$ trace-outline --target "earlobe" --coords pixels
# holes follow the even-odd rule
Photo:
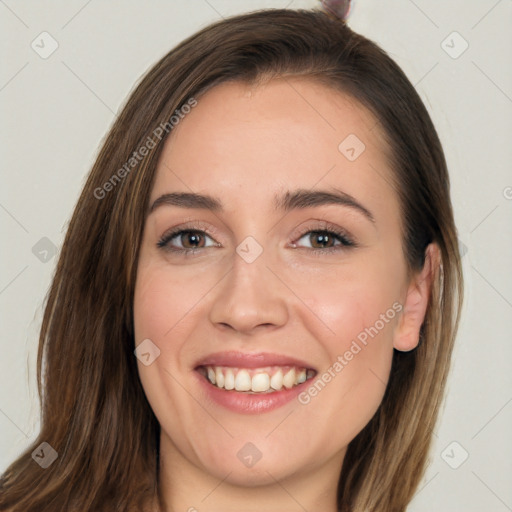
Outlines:
[[[393,344],[394,348],[400,351],[410,351],[417,347],[419,340],[421,327],[424,321],[429,301],[431,287],[433,279],[440,264],[440,253],[438,245],[431,242],[426,249],[425,262],[422,270],[411,279],[408,288],[401,317],[395,335]]]

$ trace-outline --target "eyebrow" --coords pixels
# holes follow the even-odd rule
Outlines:
[[[293,191],[287,191],[283,196],[274,196],[274,209],[286,212],[296,209],[303,209],[325,205],[340,205],[352,208],[362,214],[373,223],[375,223],[375,219],[371,212],[352,196],[342,191],[335,189],[331,191],[300,189]],[[159,207],[165,205],[193,209],[202,209],[209,210],[213,212],[222,212],[223,208],[221,200],[210,195],[205,195],[196,193],[180,192],[175,192],[162,195],[155,200],[149,209],[149,213],[153,212]]]

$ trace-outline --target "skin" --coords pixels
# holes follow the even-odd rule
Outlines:
[[[347,96],[307,79],[275,79],[258,86],[238,83],[220,84],[198,99],[198,105],[174,128],[159,161],[150,203],[169,192],[192,192],[213,195],[222,201],[223,211],[162,205],[148,215],[141,247],[134,301],[136,345],[149,337],[162,353],[149,367],[139,363],[140,378],[150,404],[162,427],[160,488],[167,510],[250,511],[336,510],[336,488],[347,445],[368,422],[380,405],[389,374],[393,351],[414,349],[426,311],[436,248],[431,244],[423,271],[410,277],[404,258],[398,197],[390,184],[391,171],[387,163],[387,149],[371,114]],[[397,302],[403,310],[388,322],[317,395],[304,405],[295,400],[273,411],[255,415],[238,414],[207,400],[197,382],[194,366],[198,359],[217,351],[272,352],[300,358],[319,371],[313,382],[347,351],[360,332],[373,324]],[[309,190],[344,191],[373,214],[374,223],[353,207],[331,204],[284,212],[274,210],[273,197],[300,188]],[[157,248],[157,242],[170,228],[213,230],[198,237],[196,254],[186,255]],[[323,246],[310,231],[325,229],[326,222],[349,233],[358,246],[345,247],[333,236]],[[349,161],[337,148],[349,134],[355,134],[367,147],[355,161]],[[248,263],[234,250],[249,235],[264,249],[254,262]],[[236,456],[247,442],[254,443],[263,457],[249,469]],[[195,247],[186,234],[167,243],[176,248]]]

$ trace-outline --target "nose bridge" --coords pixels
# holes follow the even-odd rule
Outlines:
[[[233,255],[233,264],[231,269],[223,280],[214,298],[210,312],[211,323],[228,325],[239,332],[248,332],[260,325],[270,325],[279,326],[287,322],[288,314],[285,292],[267,267],[268,255],[264,250],[257,248],[253,240],[245,240],[238,246],[236,251]]]

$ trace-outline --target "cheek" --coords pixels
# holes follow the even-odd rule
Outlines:
[[[356,258],[344,264],[317,269],[309,275],[307,269],[302,269],[301,276],[296,282],[295,292],[315,315],[319,327],[315,327],[316,338],[324,341],[331,356],[341,353],[348,349],[352,341],[358,339],[363,343],[369,338],[379,338],[381,346],[386,344],[385,350],[391,346],[393,330],[397,320],[396,304],[401,292],[401,268],[390,260],[386,262],[376,254],[365,258]]]
[[[192,320],[194,316],[194,310],[211,287],[209,280],[202,276],[194,275],[190,273],[180,277],[180,272],[172,271],[163,263],[142,263],[139,267],[134,297],[134,323],[136,342],[148,338],[156,340],[162,345],[161,349],[166,350],[170,345],[174,347],[192,328]]]
[[[305,406],[308,411],[308,417],[317,417],[319,422],[328,425],[324,433],[326,437],[333,436],[332,425],[337,425],[336,441],[341,445],[347,444],[358,434],[371,419],[381,403],[389,377],[393,353],[393,334],[397,321],[396,311],[384,294],[371,293],[367,290],[359,295],[355,293],[335,297],[323,295],[324,307],[319,308],[334,333],[326,333],[326,328],[317,330],[317,337],[327,355],[328,363],[319,372],[311,384],[299,397],[299,402]],[[308,433],[314,437],[317,426]],[[338,304],[336,308],[331,307],[333,303]]]
[[[172,389],[173,381],[167,372],[175,373],[180,363],[180,356],[187,334],[187,311],[191,308],[186,306],[194,299],[187,297],[188,289],[169,283],[169,277],[156,265],[150,263],[145,265],[143,260],[139,266],[134,296],[134,329],[136,346],[149,340],[158,347],[159,355],[148,367],[138,361],[139,373],[144,390],[156,414],[159,409],[157,402],[165,403],[166,397],[166,390]]]
[[[185,428],[182,418],[195,418],[197,405],[183,389],[183,379],[185,372],[182,362],[182,354],[186,347],[186,342],[193,330],[194,306],[206,291],[196,285],[186,286],[187,280],[176,280],[176,273],[158,263],[141,258],[134,295],[134,325],[136,345],[149,338],[160,350],[159,356],[147,367],[139,359],[138,366],[139,377],[146,396],[158,421],[167,431],[172,432],[174,437],[181,440],[182,448],[192,450],[189,438],[200,437],[202,433],[193,433],[195,426]]]
[[[322,336],[317,330],[317,339],[322,340],[322,344],[330,362],[331,372],[344,376],[338,383],[347,389],[356,386],[363,392],[365,386],[379,394],[382,386],[387,382],[393,350],[393,338],[401,306],[394,298],[394,294],[379,286],[372,286],[370,282],[360,283],[351,287],[346,283],[345,290],[340,292],[323,293],[313,298],[313,302],[329,331],[324,328]]]
[[[381,402],[389,376],[393,353],[393,337],[402,306],[397,300],[400,290],[400,267],[388,259],[388,266],[376,257],[362,260],[324,272],[317,272],[314,279],[306,280],[315,285],[305,286],[298,290],[310,310],[316,312],[316,317],[309,322],[308,327],[322,346],[328,361],[312,384],[301,397],[301,403],[308,406],[310,412],[321,411],[321,416],[328,416],[334,424],[343,424],[346,428],[344,434],[347,442],[360,431],[371,418]]]

